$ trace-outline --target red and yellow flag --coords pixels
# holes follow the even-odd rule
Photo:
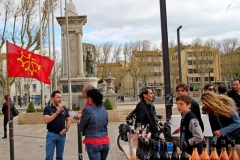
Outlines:
[[[50,80],[49,78],[54,62],[55,61],[47,57],[36,54],[32,52],[26,50],[14,44],[10,43],[7,40],[7,68],[8,76],[11,77],[17,77],[34,78],[38,80],[47,84],[50,84]]]

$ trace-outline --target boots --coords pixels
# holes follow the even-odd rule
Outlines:
[[[2,136],[2,139],[8,138],[7,137],[5,134],[3,138]]]

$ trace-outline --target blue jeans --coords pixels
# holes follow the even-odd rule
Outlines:
[[[98,145],[86,144],[87,153],[88,153],[89,160],[106,160],[109,150],[109,144]]]
[[[46,143],[46,148],[45,146],[46,154],[46,159],[44,160],[53,160],[55,145],[56,147],[56,160],[63,160],[64,144],[65,146],[66,135],[62,136],[60,134],[56,134],[51,132],[47,132]]]

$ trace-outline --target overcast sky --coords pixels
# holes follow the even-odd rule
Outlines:
[[[153,43],[158,44],[162,43],[161,42],[160,7],[159,0],[72,0],[78,11],[78,15],[87,15],[87,22],[83,28],[83,42],[96,44],[100,44],[109,41],[120,43],[142,40],[149,40]],[[214,38],[219,40],[225,38],[239,38],[240,32],[240,10],[233,7],[240,4],[240,0],[166,0],[167,12],[168,36],[169,41],[177,39],[177,28],[181,25],[183,26],[180,32],[181,41],[185,42],[191,42],[192,39],[197,38],[207,39],[210,38]],[[66,1],[62,0],[63,8]],[[55,15],[59,16],[60,11]]]

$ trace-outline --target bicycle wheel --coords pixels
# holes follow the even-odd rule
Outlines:
[[[117,145],[119,149],[123,152],[123,150],[120,143],[121,139],[121,134],[119,134],[117,138]]]

